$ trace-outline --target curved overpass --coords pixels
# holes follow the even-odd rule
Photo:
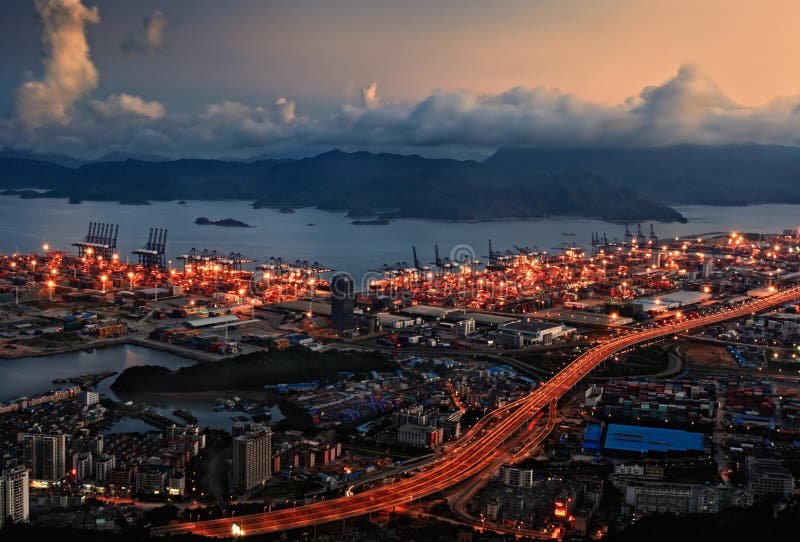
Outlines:
[[[494,411],[480,421],[442,458],[433,463],[424,471],[408,479],[350,496],[290,509],[284,509],[268,513],[173,525],[154,529],[153,534],[173,534],[190,533],[214,537],[229,537],[235,529],[240,535],[254,535],[293,529],[351,518],[410,502],[418,498],[433,494],[464,481],[481,471],[505,453],[510,439],[536,414],[540,412],[551,402],[559,398],[602,362],[614,354],[644,342],[765,310],[800,297],[800,285],[751,302],[692,320],[686,320],[667,326],[648,329],[620,336],[603,343],[586,352],[530,394]]]

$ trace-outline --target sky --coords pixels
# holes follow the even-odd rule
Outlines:
[[[800,41],[797,37],[800,3],[792,1],[694,0],[410,0],[398,1],[362,0],[317,1],[217,0],[1,0],[0,5],[0,146],[93,157],[112,151],[180,156],[229,156],[311,154],[335,147],[462,157],[487,155],[500,145],[614,145],[647,146],[686,143],[717,144],[751,142],[798,145],[800,138]]]

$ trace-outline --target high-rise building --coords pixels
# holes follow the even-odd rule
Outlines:
[[[30,470],[30,478],[45,480],[58,480],[64,477],[67,471],[66,456],[66,435],[60,434],[41,435],[37,434],[25,434],[23,438],[23,460]]]
[[[232,469],[233,486],[239,490],[245,492],[265,483],[271,476],[271,431],[268,427],[257,431],[252,431],[234,438],[233,443],[233,452]]]
[[[66,436],[62,434],[42,435],[42,477],[46,480],[57,480],[63,478],[66,473]]]
[[[353,278],[348,274],[340,273],[333,276],[330,287],[331,291],[331,328],[342,336],[356,331],[356,322],[354,314],[355,300],[355,290]]]
[[[29,484],[28,469],[21,465],[18,465],[4,470],[0,476],[0,528],[4,526],[5,518],[10,518],[15,524],[28,522],[29,518]]]
[[[115,455],[109,455],[101,454],[94,460],[95,474],[95,480],[99,483],[109,481],[111,477],[111,473],[115,467]]]

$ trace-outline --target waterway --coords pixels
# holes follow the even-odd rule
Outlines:
[[[44,357],[36,357],[0,360],[0,401],[45,391],[57,387],[52,381],[56,379],[106,371],[121,372],[127,368],[142,365],[160,365],[173,370],[196,363],[173,354],[132,345],[126,345],[97,349],[91,352],[80,351]],[[192,398],[163,395],[118,395],[110,387],[116,377],[110,377],[100,382],[96,390],[116,400],[125,401],[132,400],[138,403],[145,403],[168,417],[180,422],[180,418],[173,416],[172,412],[177,409],[190,410],[198,419],[198,425],[229,430],[232,423],[231,416],[240,415],[241,412],[213,412],[213,398]],[[124,418],[112,426],[112,431],[143,431],[152,428],[139,420]],[[280,411],[275,405],[272,410],[272,422],[284,419]]]
[[[261,261],[277,255],[287,260],[306,260],[360,276],[383,265],[412,260],[412,246],[416,246],[421,263],[427,264],[434,261],[433,246],[438,243],[441,257],[450,256],[452,250],[472,252],[474,258],[485,260],[491,238],[495,250],[513,249],[514,245],[551,251],[565,242],[588,248],[592,232],[607,233],[609,238],[623,238],[624,225],[583,218],[557,217],[540,220],[512,220],[476,223],[423,220],[396,220],[387,225],[356,226],[343,213],[304,208],[288,215],[273,209],[253,209],[247,201],[217,201],[157,202],[147,206],[128,206],[105,202],[88,202],[75,206],[58,199],[25,200],[0,195],[0,253],[39,251],[45,242],[54,250],[74,250],[70,244],[86,235],[89,220],[119,224],[118,252],[123,260],[144,244],[150,227],[168,228],[167,255],[174,267],[179,265],[178,257],[193,247],[240,253]],[[194,362],[174,355],[131,345],[88,352],[76,352],[44,358],[28,358],[0,361],[0,400],[48,390],[53,379],[110,370],[119,372],[132,365],[155,364],[174,369]],[[689,223],[655,223],[656,234],[661,238],[729,231],[775,233],[800,226],[800,205],[769,204],[743,207],[677,206]],[[210,400],[151,398],[147,402],[169,416],[175,408],[191,410],[205,426],[229,428],[231,412],[211,412]],[[233,228],[197,225],[192,222],[199,217],[240,219],[256,228]],[[109,388],[113,378],[100,383],[99,390],[121,400]],[[133,420],[121,420],[117,427],[120,431],[137,425]],[[273,421],[281,419],[280,412],[273,408]],[[648,234],[649,223],[642,225]]]
[[[488,253],[488,240],[492,238],[494,250],[514,250],[514,246],[551,250],[567,242],[588,248],[592,232],[607,233],[609,238],[623,238],[624,225],[583,218],[556,217],[539,220],[511,220],[491,222],[451,222],[411,219],[396,220],[387,225],[354,225],[343,213],[304,208],[286,215],[274,209],[253,209],[247,201],[187,201],[184,206],[174,202],[156,202],[148,206],[130,206],[107,202],[87,202],[73,206],[60,199],[23,200],[16,197],[0,196],[0,252],[37,251],[46,243],[53,249],[74,251],[70,244],[86,235],[89,220],[120,224],[118,250],[122,260],[144,244],[150,227],[168,228],[167,256],[175,267],[179,265],[178,257],[193,247],[213,249],[226,253],[235,252],[263,261],[273,256],[291,260],[317,261],[326,266],[358,276],[387,264],[412,260],[412,246],[416,246],[421,263],[428,264],[434,260],[434,244],[438,243],[441,257],[449,256],[454,247],[469,246],[477,259],[484,259]],[[739,207],[685,206],[676,208],[688,219],[688,223],[655,223],[656,234],[663,238],[712,232],[740,231],[774,233],[800,226],[800,205],[769,204]],[[238,219],[257,227],[243,228],[195,225],[194,219],[200,217]],[[648,234],[649,222],[642,227]]]

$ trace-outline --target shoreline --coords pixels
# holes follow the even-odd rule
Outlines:
[[[656,218],[652,217],[648,218],[641,217],[617,218],[563,214],[546,215],[525,217],[486,217],[472,218],[468,217],[452,218],[401,215],[389,217],[390,221],[401,220],[422,220],[434,222],[453,223],[482,223],[505,222],[533,222],[550,219],[576,219],[596,220],[616,224],[620,224],[652,221],[660,223],[684,223],[689,222],[676,217],[671,218],[663,217]],[[227,201],[242,202],[248,202],[248,206],[255,210],[273,210],[280,212],[279,207],[270,205],[258,205],[249,198],[220,198],[218,199],[183,200],[149,200],[135,205],[151,205],[155,203],[173,203],[178,204],[179,201],[189,202],[193,201],[202,202],[223,202]],[[332,209],[311,205],[299,205],[291,208],[296,209],[310,208],[325,212],[341,215],[345,218],[352,218],[347,216],[348,210]],[[69,198],[60,195],[56,196],[43,196],[28,198],[21,198],[16,194],[6,194],[0,193],[0,196],[13,197],[29,200],[63,200],[66,204],[70,203]],[[81,200],[81,203],[112,203],[123,204],[123,202],[110,200]],[[761,202],[748,204],[723,207],[781,204],[780,202],[768,203]],[[246,228],[256,228],[257,226],[247,225]],[[704,205],[702,204],[689,204],[693,205]]]
[[[108,339],[94,344],[88,343],[81,345],[68,346],[60,347],[48,350],[34,350],[36,349],[27,350],[18,348],[14,350],[0,350],[0,364],[4,360],[11,360],[32,357],[45,357],[91,349],[102,349],[117,346],[123,346],[126,344],[131,344],[131,337],[118,337],[120,338]]]
[[[34,358],[54,356],[75,352],[89,350],[96,350],[120,346],[131,345],[169,353],[191,361],[200,362],[211,362],[232,359],[237,355],[221,355],[198,351],[188,350],[177,346],[152,340],[141,336],[127,336],[104,340],[100,342],[69,346],[65,346],[47,350],[42,350],[19,348],[12,350],[0,350],[0,363],[5,360],[12,360],[24,358]]]

